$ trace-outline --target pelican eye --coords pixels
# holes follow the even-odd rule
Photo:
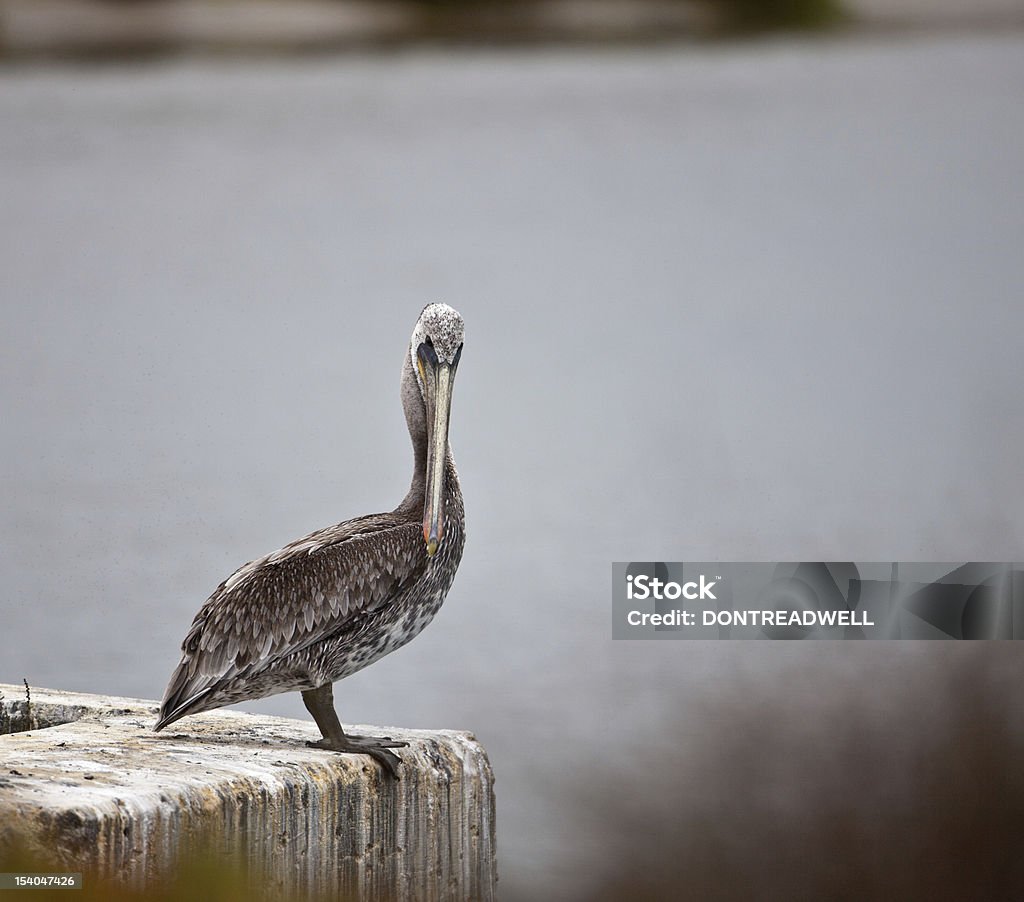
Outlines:
[[[463,347],[461,342],[454,356],[452,364],[453,369],[457,367],[460,359]]]
[[[433,367],[438,366],[438,358],[429,336],[427,341],[420,345],[418,351],[418,357],[421,363],[426,363]]]

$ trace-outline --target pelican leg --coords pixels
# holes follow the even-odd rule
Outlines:
[[[401,760],[388,749],[408,746],[406,742],[392,740],[388,737],[377,738],[345,734],[336,712],[333,699],[333,685],[329,683],[314,689],[301,692],[305,706],[314,719],[323,736],[321,740],[314,742],[307,742],[307,746],[345,753],[367,754],[376,760],[392,778],[399,779],[398,766]]]

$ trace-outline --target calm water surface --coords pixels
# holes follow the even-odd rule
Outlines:
[[[612,559],[1019,560],[1024,528],[1022,377],[1024,38],[1012,36],[593,53],[422,54],[293,63],[7,71],[0,89],[2,472],[0,680],[148,697],[161,695],[191,616],[214,586],[238,565],[326,523],[393,506],[405,494],[412,463],[398,398],[399,363],[421,305],[443,299],[464,313],[468,338],[455,390],[452,437],[466,497],[469,542],[457,582],[437,620],[414,644],[337,687],[342,721],[473,729],[487,746],[497,771],[503,895],[552,898],[584,884],[591,847],[578,796],[610,792],[587,775],[630,763],[672,723],[697,736],[704,726],[695,706],[744,681],[783,694],[796,681],[845,685],[879,669],[892,678],[952,652],[949,646],[611,643],[608,581]],[[298,696],[277,696],[250,709],[305,717]]]

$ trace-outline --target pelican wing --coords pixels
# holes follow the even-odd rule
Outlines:
[[[420,577],[427,561],[420,525],[388,514],[365,517],[321,530],[240,568],[216,589],[196,616],[182,646],[183,657],[169,683],[162,705],[157,730],[184,715],[217,706],[213,694],[233,678],[252,674],[279,659],[359,625],[367,615],[385,605],[409,583]]]

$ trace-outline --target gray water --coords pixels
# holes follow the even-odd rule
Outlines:
[[[0,681],[158,698],[192,615],[215,585],[241,563],[326,523],[393,506],[406,491],[412,459],[398,400],[398,368],[420,306],[443,299],[464,313],[468,335],[455,393],[451,435],[466,497],[469,544],[456,584],[436,621],[413,644],[336,688],[342,721],[473,729],[496,767],[503,895],[553,898],[583,885],[591,841],[573,802],[592,773],[630,764],[669,721],[700,734],[694,704],[737,684],[785,687],[795,672],[820,683],[904,672],[956,653],[947,645],[611,643],[609,568],[613,559],[1019,560],[1024,528],[1022,377],[1024,37],[1009,36],[596,52],[430,53],[283,63],[173,63],[135,69],[10,70],[0,75],[2,475]],[[277,696],[248,709],[305,717],[297,696]]]

